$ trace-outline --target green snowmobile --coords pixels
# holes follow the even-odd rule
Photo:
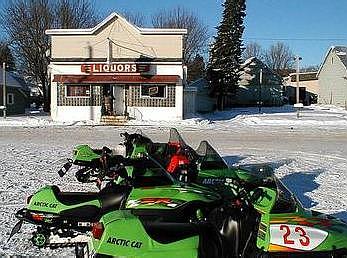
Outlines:
[[[317,212],[306,210],[288,189],[275,177],[271,168],[265,166],[253,165],[229,168],[215,150],[206,142],[202,142],[197,151],[200,157],[199,172],[196,182],[182,183],[170,178],[170,175],[164,177],[169,179],[158,187],[158,178],[154,174],[134,185],[125,203],[124,209],[112,211],[101,217],[100,221],[93,226],[93,237],[86,248],[77,249],[77,257],[87,254],[92,257],[150,258],[163,257],[201,258],[228,257],[334,257],[347,258],[347,226],[343,221]],[[149,186],[142,182],[157,182]]]
[[[75,174],[78,181],[84,183],[88,183],[95,182],[101,191],[97,192],[61,192],[57,186],[45,186],[27,199],[27,207],[18,211],[15,216],[20,220],[11,231],[9,239],[21,229],[23,222],[25,222],[37,225],[37,231],[33,233],[32,241],[35,246],[61,247],[70,246],[86,241],[85,233],[91,230],[92,223],[98,221],[99,218],[108,211],[123,208],[123,203],[126,197],[129,193],[130,189],[123,181],[132,170],[131,167],[127,167],[128,172],[120,164],[123,159],[123,157],[116,154],[121,154],[135,161],[142,158],[150,152],[154,152],[158,156],[162,155],[167,149],[167,143],[154,143],[141,132],[131,133],[133,134],[123,133],[124,141],[113,150],[106,147],[99,149],[93,149],[87,145],[80,145],[74,148],[73,153],[73,159],[68,161],[57,173],[62,177],[70,170],[72,166],[78,166],[78,170]],[[101,188],[102,183],[108,182],[105,187]]]
[[[33,233],[32,241],[35,246],[41,247],[45,246],[54,247],[62,247],[75,245],[75,243],[85,242],[88,238],[82,234],[91,230],[92,223],[97,221],[102,215],[111,210],[122,208],[123,202],[131,190],[127,185],[114,183],[121,177],[127,175],[124,166],[119,166],[120,162],[125,158],[117,154],[122,151],[116,150],[112,150],[106,147],[99,149],[93,149],[87,145],[79,145],[74,148],[73,153],[73,158],[63,165],[58,174],[62,177],[70,170],[72,166],[77,166],[78,170],[75,174],[77,181],[84,183],[90,183],[95,182],[101,191],[97,192],[61,192],[57,186],[46,186],[41,188],[27,199],[27,207],[20,210],[15,214],[19,221],[11,231],[9,239],[21,229],[23,222],[25,222],[37,225],[37,231]],[[128,147],[127,152],[123,153],[133,159],[142,158],[142,154],[147,152],[150,140],[139,133],[131,134],[123,134],[124,142],[119,147]],[[101,189],[101,184],[107,182],[106,186]],[[109,164],[109,157],[112,157],[112,164]]]

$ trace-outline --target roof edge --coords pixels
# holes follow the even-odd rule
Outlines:
[[[164,28],[140,28],[126,20],[126,19],[117,13],[113,12],[102,21],[94,27],[93,28],[79,29],[47,29],[45,32],[46,35],[91,35],[93,34],[116,17],[124,21],[131,26],[135,28],[139,31],[139,33],[146,35],[147,34],[165,34],[180,35],[187,34],[187,29]]]

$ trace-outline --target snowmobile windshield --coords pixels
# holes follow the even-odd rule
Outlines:
[[[278,193],[276,201],[273,208],[271,212],[275,214],[286,213],[291,213],[296,212],[297,208],[297,201],[294,195],[288,189],[280,180],[276,178],[275,180],[277,188],[277,193]]]
[[[238,168],[239,168],[246,171],[250,174],[258,178],[263,179],[267,178],[271,178],[274,176],[273,172],[273,168],[266,163],[261,163],[259,164],[251,164],[239,165]]]
[[[134,170],[133,171],[133,183],[135,188],[140,187],[150,187],[159,186],[170,185],[174,184],[174,180],[170,174],[153,158],[147,155],[148,159],[145,161],[138,162],[133,165]]]
[[[200,170],[209,170],[226,169],[229,167],[228,166],[221,156],[218,153],[207,141],[202,141],[196,151],[195,151],[199,157]]]
[[[179,144],[180,147],[184,147],[187,146],[187,145],[181,136],[178,132],[177,129],[173,128],[170,128],[170,132],[169,143],[175,144]]]
[[[138,134],[146,138],[151,139],[144,133],[143,132],[141,129],[137,129],[135,132],[135,134]]]

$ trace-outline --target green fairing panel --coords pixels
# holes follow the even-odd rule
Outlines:
[[[263,187],[259,187],[255,190],[262,191],[262,195],[256,200],[254,200],[253,205],[256,210],[261,214],[261,220],[259,224],[258,232],[257,237],[257,247],[261,249],[268,250],[269,245],[270,233],[269,227],[268,227],[270,219],[270,215],[269,214],[273,207],[276,201],[277,196],[277,192],[274,190],[269,188]]]
[[[141,158],[146,154],[148,153],[147,149],[147,145],[143,144],[145,145],[138,145],[134,144],[133,147],[134,148],[132,154],[131,152],[130,158],[137,159],[137,158]]]
[[[102,156],[99,154],[95,153],[95,149],[94,151],[90,146],[86,145],[79,145],[75,147],[73,151],[73,158],[74,160],[83,161],[92,161],[92,160],[100,158]]]
[[[256,210],[257,210],[262,214],[266,213],[270,213],[275,203],[277,197],[277,193],[275,190],[265,187],[258,187],[256,190],[251,192],[251,196],[255,191],[261,191],[262,193],[260,197],[256,200],[253,201],[253,205]]]
[[[176,208],[185,203],[191,201],[199,201],[208,203],[219,200],[220,196],[216,193],[211,191],[207,188],[194,185],[196,186],[166,186],[146,188],[137,188],[133,189],[129,196],[126,204],[126,208],[147,209],[154,209],[158,208],[163,209],[171,209]]]
[[[217,178],[229,178],[240,179],[247,182],[251,183],[255,183],[260,182],[260,181],[273,176],[273,174],[267,174],[269,173],[264,174],[256,173],[255,171],[247,170],[239,168],[227,168],[229,169],[204,170],[200,171],[198,177],[199,175],[200,180],[206,178],[210,177]]]
[[[52,187],[53,186],[46,186],[42,188],[32,196],[28,205],[28,209],[34,211],[47,212],[57,214],[65,210],[76,208],[87,205],[95,206],[99,208],[101,207],[100,203],[98,200],[94,200],[73,205],[65,205],[59,202],[56,198],[53,192]]]
[[[170,243],[164,244],[159,243],[149,237],[139,219],[135,216],[131,214],[131,211],[116,211],[107,214],[102,217],[100,221],[104,224],[105,230],[100,240],[93,239],[91,243],[91,249],[100,254],[112,254],[113,256],[127,258],[152,258],[173,257],[196,258],[198,257],[199,236],[194,236]]]

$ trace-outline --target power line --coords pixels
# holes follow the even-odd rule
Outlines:
[[[347,38],[264,38],[250,37],[246,37],[242,39],[245,40],[255,40],[272,41],[347,41]]]

